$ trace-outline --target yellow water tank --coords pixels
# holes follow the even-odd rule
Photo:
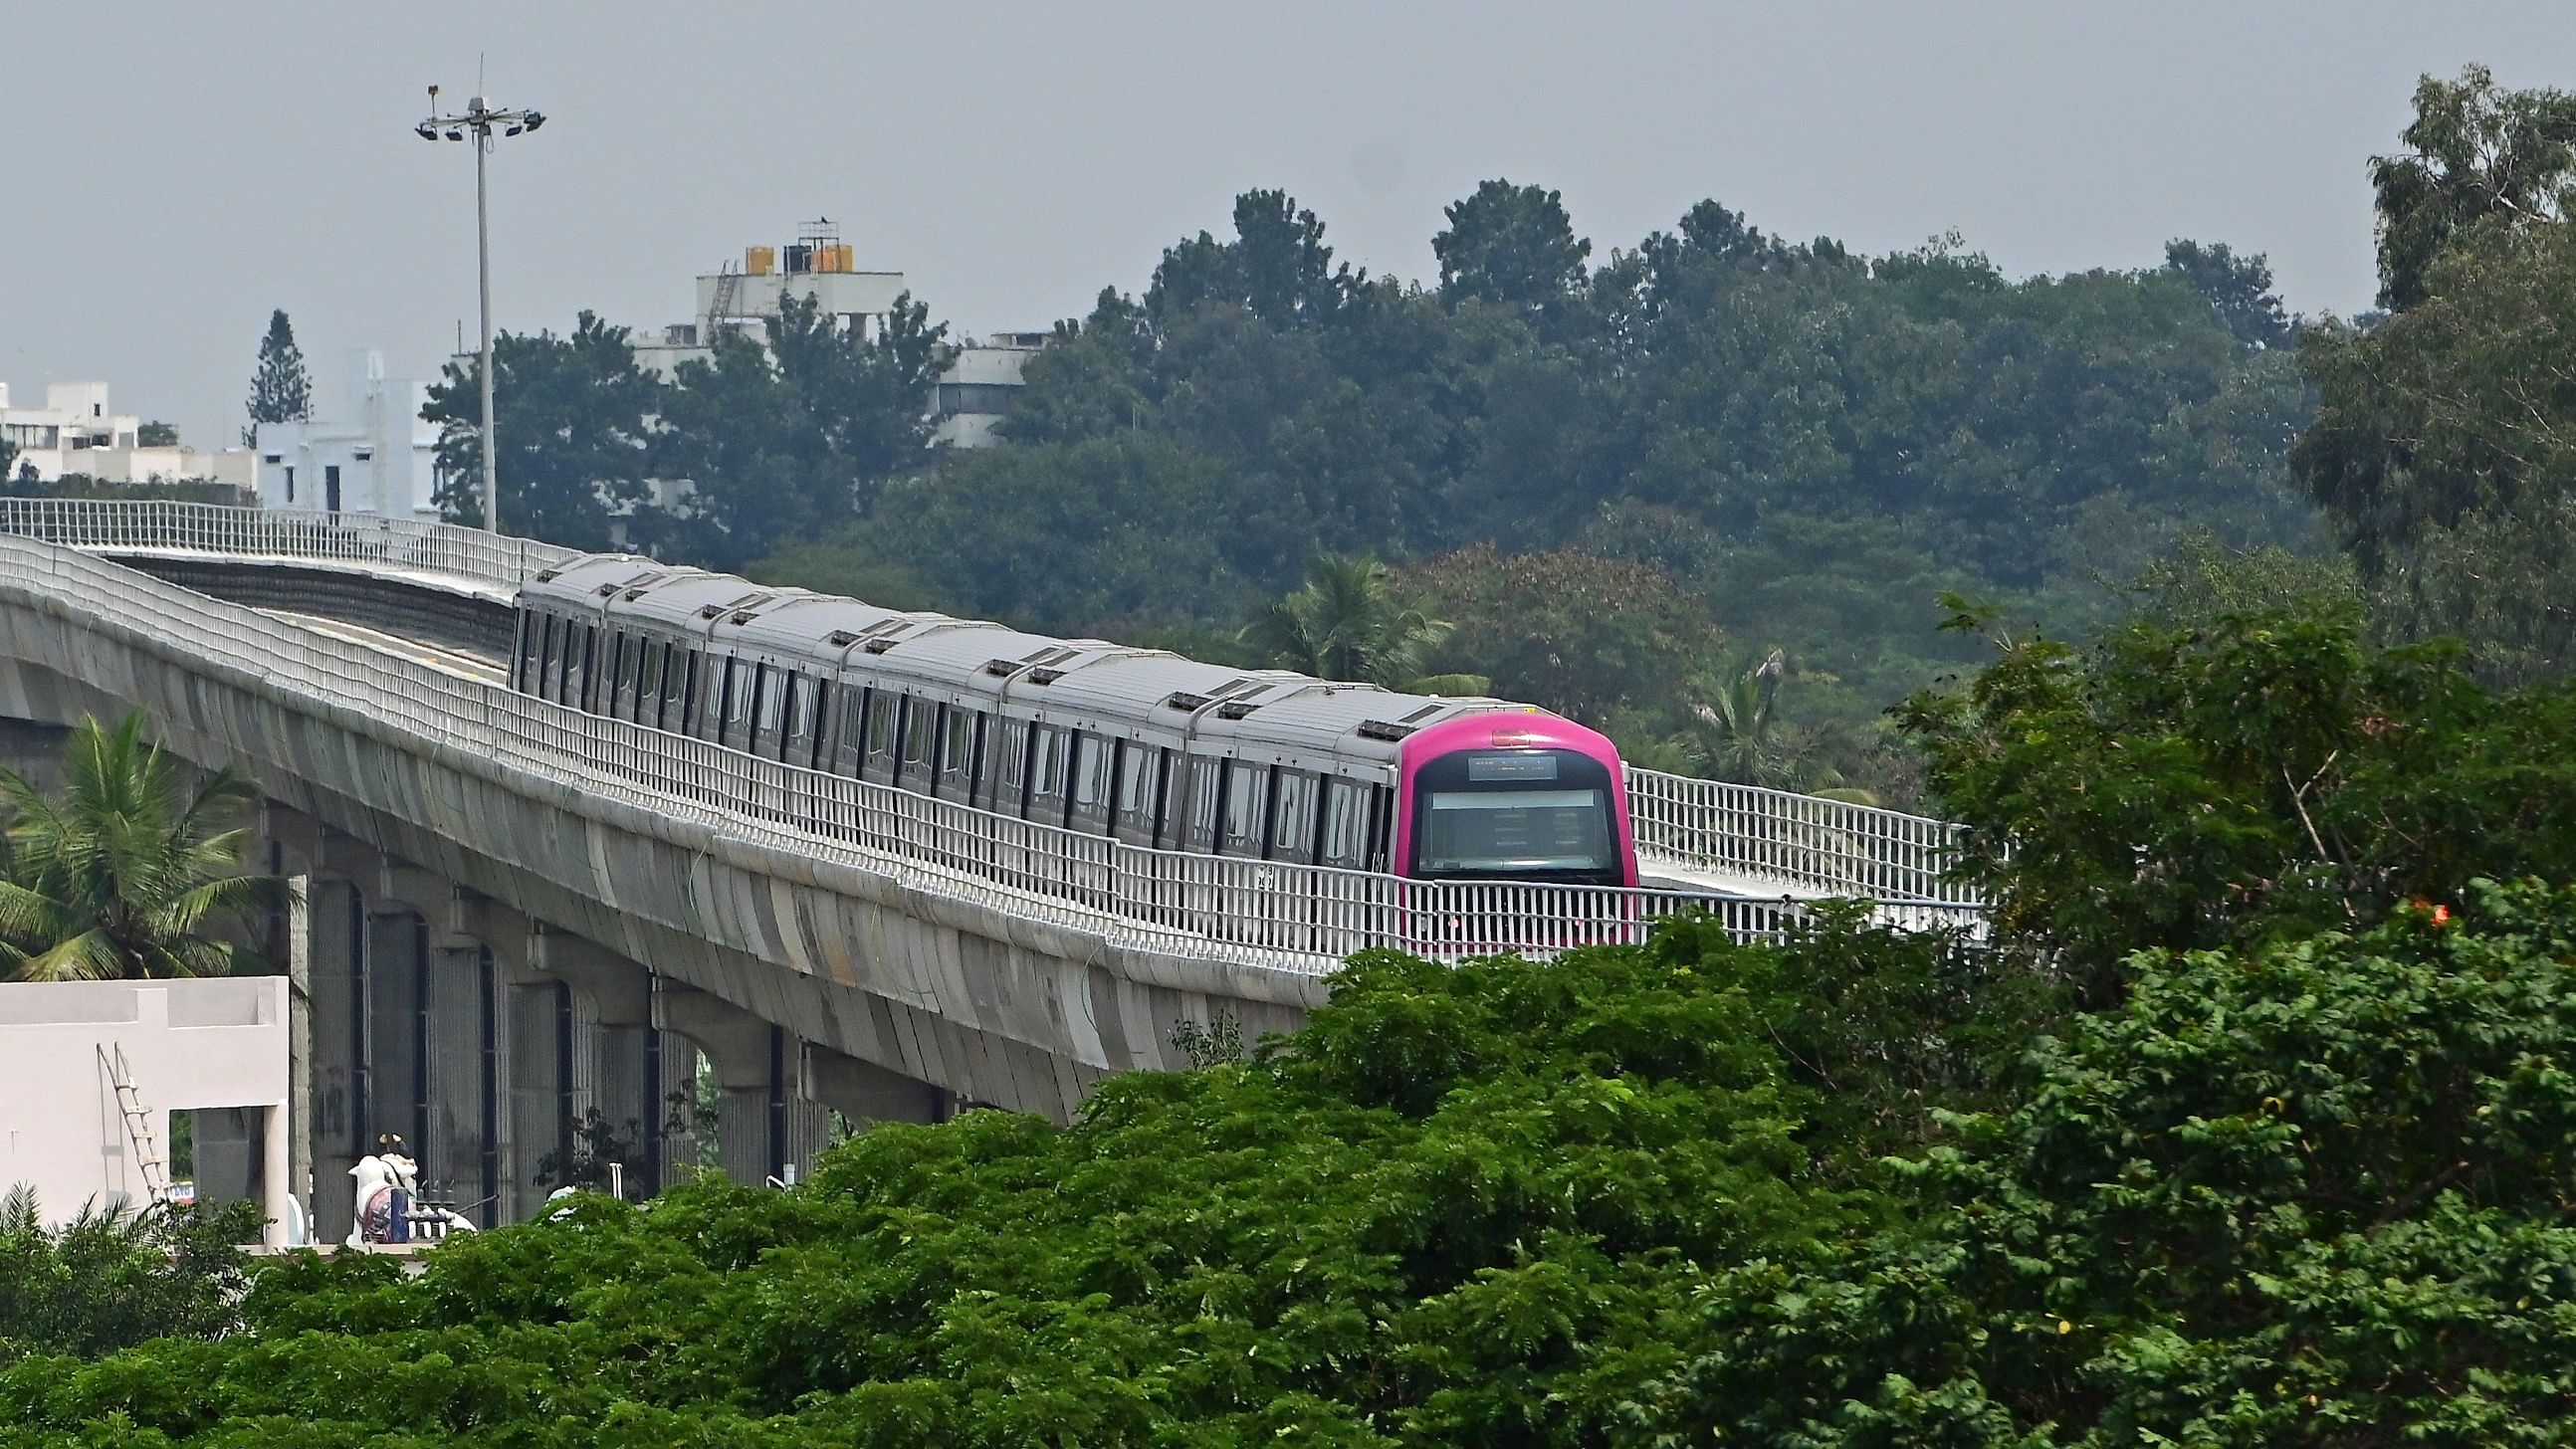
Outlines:
[[[838,270],[836,263],[836,247],[829,244],[821,244],[814,247],[812,264],[815,271],[826,273]]]
[[[775,248],[770,246],[748,246],[745,252],[745,272],[750,275],[767,275],[774,270],[776,258]]]
[[[855,272],[854,259],[854,250],[852,244],[844,243],[838,246],[840,270],[846,272]]]

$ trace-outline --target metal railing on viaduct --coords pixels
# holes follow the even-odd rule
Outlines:
[[[1950,827],[1900,812],[1638,770],[1629,779],[1643,873],[1667,886],[1634,891],[1496,883],[1429,883],[1319,867],[1163,852],[1010,818],[562,708],[493,683],[138,572],[215,565],[342,577],[394,599],[465,599],[497,614],[516,585],[569,551],[477,531],[361,517],[152,502],[0,501],[0,712],[64,724],[90,708],[145,706],[195,758],[247,766],[288,818],[310,818],[305,848],[373,851],[378,886],[407,871],[436,877],[442,939],[493,947],[467,928],[500,912],[571,980],[569,939],[640,966],[652,1000],[643,1025],[716,1041],[737,1026],[768,1033],[769,1166],[794,1161],[776,1106],[783,1084],[878,1070],[967,1099],[1067,1115],[1102,1073],[1172,1063],[1175,1022],[1230,1014],[1253,1028],[1293,1029],[1341,958],[1386,946],[1442,957],[1633,938],[1663,915],[1705,910],[1748,937],[1774,932],[1817,896],[1864,896],[1903,925],[1974,924],[1977,901],[1942,873]]]

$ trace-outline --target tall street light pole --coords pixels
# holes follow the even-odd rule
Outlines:
[[[482,514],[487,530],[498,533],[494,397],[493,331],[489,260],[487,161],[497,127],[503,136],[515,136],[538,129],[546,118],[535,110],[502,110],[491,108],[483,97],[474,97],[464,112],[441,115],[437,109],[438,86],[428,86],[432,114],[414,129],[425,140],[474,141],[477,181],[478,267],[481,321],[479,358],[481,417],[479,436]]]

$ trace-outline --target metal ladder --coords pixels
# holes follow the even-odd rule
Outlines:
[[[166,1159],[162,1158],[150,1114],[145,1108],[121,1045],[102,1044],[96,1050],[113,1086],[136,1154],[137,1168],[149,1201],[157,1205],[169,1202],[170,1184]]]
[[[706,320],[706,335],[700,339],[701,345],[711,350],[715,347],[715,333],[732,316],[743,275],[729,259],[722,263],[716,281],[716,288]]]

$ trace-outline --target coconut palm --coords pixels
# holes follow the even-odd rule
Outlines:
[[[1270,607],[1242,632],[1244,641],[1265,654],[1274,665],[1329,680],[1365,682],[1408,692],[1455,696],[1485,694],[1491,681],[1473,674],[1425,674],[1430,655],[1452,633],[1454,625],[1428,617],[1398,596],[1391,569],[1372,558],[1322,555],[1310,565],[1307,583]]]
[[[1733,674],[1694,681],[1690,725],[1668,744],[1695,768],[1719,780],[1811,793],[1858,803],[1877,803],[1869,791],[1846,787],[1843,775],[1831,761],[1849,745],[1832,727],[1805,727],[1779,718],[1777,693],[1786,670],[1784,651],[1774,649],[1761,661]]]
[[[72,733],[66,756],[67,782],[60,802],[48,798],[21,775],[0,769],[0,965],[0,976],[30,981],[213,975],[258,968],[258,957],[214,934],[226,924],[250,921],[280,898],[282,882],[238,871],[249,832],[239,823],[258,795],[237,772],[223,769],[192,785],[186,764],[145,740],[139,713],[110,728],[88,719]]]

